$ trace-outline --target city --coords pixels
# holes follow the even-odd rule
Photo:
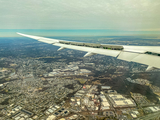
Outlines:
[[[0,0],[0,120],[160,120],[160,12],[160,0],[69,0]]]
[[[44,62],[41,58],[37,59],[19,58],[10,59],[5,57],[0,59],[1,64],[0,73],[1,82],[0,87],[0,110],[1,108],[0,116],[2,120],[10,119],[17,120],[54,120],[87,119],[111,119],[126,120],[140,118],[153,113],[158,114],[160,111],[160,107],[159,103],[160,97],[160,88],[156,86],[152,85],[152,83],[146,79],[132,79],[132,77],[139,73],[144,72],[143,65],[139,68],[136,67],[137,71],[136,72],[134,67],[129,74],[129,64],[124,62],[125,66],[121,65],[121,67],[118,62],[113,65],[112,62],[103,65],[100,63],[105,61],[104,57],[99,55],[71,62],[67,62],[63,58],[58,61],[50,62]],[[152,92],[157,95],[156,97],[156,101],[148,98],[140,93],[133,92],[129,92],[129,94],[123,93],[119,89],[124,85],[116,86],[120,83],[119,79],[124,79],[120,82],[124,82],[127,90],[127,85],[131,84],[135,84],[149,87]],[[96,57],[101,58],[98,64],[94,62],[94,61]],[[108,61],[112,61],[115,59],[109,58]],[[68,52],[74,53],[70,49]],[[116,83],[112,82],[115,80]],[[97,76],[98,72],[100,74]],[[158,72],[157,70],[154,72]],[[126,73],[128,74],[126,77]]]

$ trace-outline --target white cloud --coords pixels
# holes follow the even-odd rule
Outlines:
[[[126,29],[141,29],[160,28],[160,17],[159,13],[160,9],[160,4],[159,0],[22,0],[11,0],[7,1],[5,0],[1,0],[0,3],[1,4],[0,9],[0,17],[1,15],[0,24],[1,28],[19,28],[44,29],[42,28],[49,29],[58,29],[56,28],[73,29],[79,28],[90,29],[92,28],[97,29],[105,28]]]

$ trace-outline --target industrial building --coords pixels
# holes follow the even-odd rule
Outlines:
[[[135,102],[131,99],[128,99],[119,94],[109,94],[108,96],[114,107],[135,107],[136,106]]]
[[[104,95],[102,91],[100,95],[101,103],[101,109],[104,110],[110,109],[110,105],[108,101]]]
[[[109,86],[101,86],[102,91],[103,90],[110,89],[112,88]]]

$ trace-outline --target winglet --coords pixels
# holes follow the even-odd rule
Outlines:
[[[18,34],[24,36],[24,34],[17,32],[16,33]]]

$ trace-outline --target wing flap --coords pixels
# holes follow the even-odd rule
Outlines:
[[[129,61],[130,63],[131,60],[139,55],[139,53],[125,52],[122,51],[117,58],[117,59],[126,60],[124,61]]]
[[[121,52],[117,58],[118,59],[119,59],[131,62],[131,61],[134,62],[141,63],[142,64],[146,64],[146,65],[158,68],[160,68],[160,57],[158,56],[151,55],[138,53],[126,52]]]
[[[131,60],[134,62],[135,62],[139,63],[144,64],[158,68],[160,68],[160,57],[158,56],[143,54],[139,54],[138,56]]]

